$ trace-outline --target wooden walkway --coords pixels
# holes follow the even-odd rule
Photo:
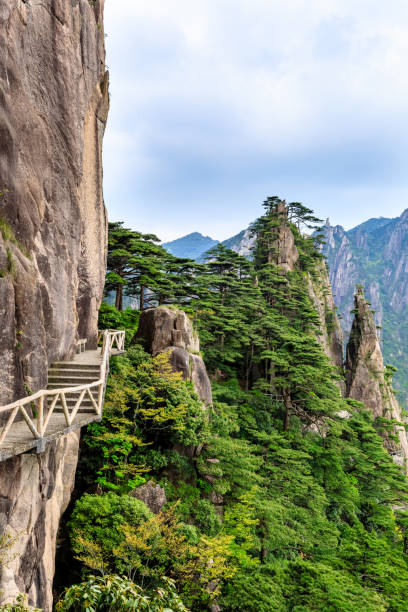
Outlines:
[[[44,452],[47,443],[93,422],[101,420],[110,356],[124,353],[125,331],[106,330],[99,335],[103,340],[102,347],[96,350],[85,351],[85,341],[79,341],[78,346],[80,351],[72,361],[63,361],[52,364],[49,370],[49,381],[48,388],[0,408],[0,415],[6,421],[0,431],[0,462],[26,452]]]

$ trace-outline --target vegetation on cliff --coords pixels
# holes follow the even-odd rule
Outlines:
[[[218,244],[210,253],[206,264],[195,265],[179,301],[199,330],[203,355],[213,381],[214,406],[204,410],[190,383],[171,370],[167,354],[150,355],[136,344],[113,362],[103,421],[90,427],[84,438],[78,483],[82,492],[69,521],[72,553],[80,562],[71,581],[84,581],[68,590],[60,610],[84,609],[88,591],[96,584],[102,597],[108,581],[153,603],[162,587],[167,597],[179,597],[189,610],[204,611],[215,605],[226,611],[364,610],[372,612],[405,610],[408,581],[407,486],[405,477],[383,448],[383,419],[377,423],[361,403],[340,397],[338,374],[316,338],[320,323],[309,296],[308,278],[318,280],[321,258],[313,237],[304,236],[290,220],[277,197],[265,201],[265,213],[255,224],[256,247],[252,262]],[[168,501],[156,515],[133,494],[150,478],[164,489]],[[106,324],[111,316],[125,328],[134,329],[133,315],[105,307],[100,320]],[[150,291],[158,302],[161,283],[170,279],[165,265]],[[283,241],[292,249],[282,265]],[[176,598],[169,608],[179,610]],[[175,580],[164,588],[163,579]]]

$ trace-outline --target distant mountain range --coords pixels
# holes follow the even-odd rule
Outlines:
[[[193,259],[201,263],[205,261],[206,256],[209,250],[220,243],[220,241],[213,239],[198,232],[194,232],[175,240],[161,244],[167,251],[177,257]],[[255,240],[251,237],[249,229],[242,231],[238,234],[221,242],[228,248],[235,251],[240,254],[249,257]]]
[[[408,407],[408,209],[398,218],[373,218],[347,231],[341,225],[332,226],[328,220],[323,229],[326,242],[323,248],[330,270],[330,278],[336,304],[346,338],[351,328],[352,319],[353,297],[356,284],[364,285],[367,297],[371,302],[382,343],[385,361],[397,367],[399,371],[395,374],[395,385],[400,392],[400,400]],[[201,262],[205,260],[205,253],[219,242],[197,232],[163,245],[169,252],[181,257],[189,257]],[[248,229],[222,242],[227,247],[245,256],[249,256],[254,242]]]
[[[219,241],[203,235],[198,232],[194,232],[175,240],[161,244],[168,252],[177,257],[197,260],[202,254],[217,245]]]

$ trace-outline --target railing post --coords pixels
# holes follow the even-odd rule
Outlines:
[[[106,329],[103,333],[103,341],[101,349],[101,355],[104,355],[105,347],[109,337],[109,332],[106,331]]]
[[[37,431],[42,438],[43,434],[43,430],[44,412],[44,396],[41,396],[38,400],[37,407],[38,405],[37,424]]]
[[[103,410],[104,394],[104,390],[106,383],[106,378],[105,381],[100,384],[98,392],[98,416],[102,419]]]

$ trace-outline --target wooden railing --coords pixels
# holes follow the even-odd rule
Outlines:
[[[87,339],[81,339],[77,341],[77,353],[85,352],[86,349]]]
[[[57,405],[61,405],[67,427],[72,426],[85,398],[89,399],[96,415],[101,419],[103,408],[104,397],[109,367],[109,355],[115,348],[120,352],[124,351],[125,331],[107,330],[99,333],[98,341],[103,338],[101,353],[100,378],[94,382],[72,387],[68,387],[52,390],[43,389],[32,395],[21,399],[0,408],[0,418],[4,415],[9,415],[0,434],[0,447],[4,442],[12,426],[21,416],[35,439],[45,441],[48,425]],[[73,408],[69,409],[67,399],[68,394],[71,404],[73,396],[76,400]],[[92,393],[93,389],[99,390],[96,398]],[[80,347],[83,351],[83,343]],[[31,417],[29,412],[33,413]]]
[[[109,329],[105,330],[99,331],[98,336],[98,346],[103,336],[103,342],[101,350],[101,353],[104,354],[105,348],[105,344],[108,343],[110,352],[114,348],[115,344],[118,351],[124,351],[125,339],[125,331],[122,331]]]

